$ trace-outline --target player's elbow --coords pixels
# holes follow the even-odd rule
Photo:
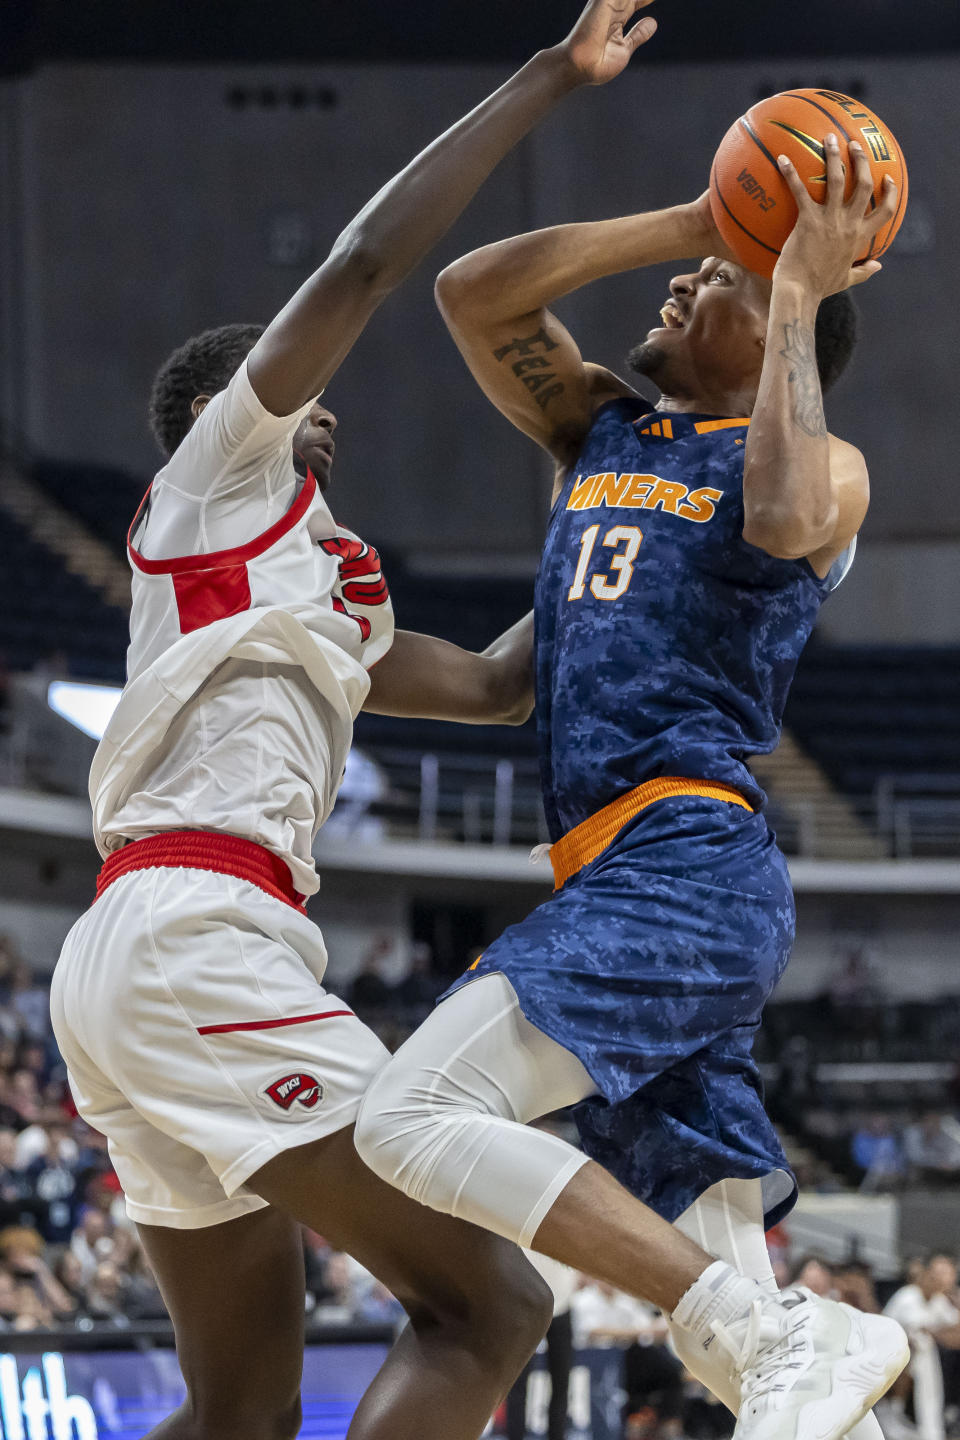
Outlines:
[[[524,724],[530,719],[534,709],[534,698],[532,690],[509,700],[503,707],[499,722],[506,725],[519,726]]]
[[[829,543],[837,521],[836,506],[824,516],[772,507],[760,507],[746,511],[742,535],[745,542],[776,558],[785,559],[798,559],[811,554]]]
[[[343,283],[357,290],[362,290],[372,295],[385,295],[397,287],[405,277],[406,272],[395,265],[388,246],[384,244],[373,230],[354,225],[348,228],[341,236],[331,258],[336,260]]]
[[[466,256],[447,267],[437,276],[434,289],[436,303],[445,319],[463,318],[475,310],[483,308],[488,295],[483,273],[473,256]]]
[[[533,712],[534,704],[533,678],[529,666],[517,664],[514,659],[506,660],[502,657],[482,656],[485,672],[482,707],[487,723],[517,726],[524,724]]]

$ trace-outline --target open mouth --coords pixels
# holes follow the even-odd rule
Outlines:
[[[671,329],[685,329],[685,320],[676,302],[671,299],[666,302],[659,312],[664,328]]]

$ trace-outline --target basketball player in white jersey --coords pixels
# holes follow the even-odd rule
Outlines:
[[[402,637],[391,655],[392,616],[375,553],[336,526],[321,494],[332,454],[332,418],[315,402],[377,307],[439,239],[496,164],[568,91],[614,78],[656,27],[643,18],[623,32],[647,0],[591,0],[567,40],[536,58],[389,183],[344,231],[328,258],[261,336],[221,331],[193,342],[166,369],[157,423],[171,455],[132,527],[133,602],[127,686],[92,768],[95,839],[105,859],[95,902],[68,936],[53,983],[50,1007],[80,1113],[109,1138],[111,1155],[173,1320],[188,1397],[151,1435],[169,1440],[284,1440],[299,1430],[304,1298],[300,1221],[357,1257],[401,1299],[411,1319],[351,1422],[353,1440],[474,1440],[550,1320],[550,1295],[515,1247],[452,1218],[433,1215],[380,1181],[357,1158],[351,1131],[365,1087],[388,1057],[380,1042],[321,983],[327,955],[302,901],[318,887],[310,845],[333,804],[372,664],[381,660],[378,707],[481,719],[504,718],[517,669],[514,641],[474,658],[418,637]],[[417,707],[412,697],[429,678],[431,695]],[[177,409],[199,366],[203,377]]]

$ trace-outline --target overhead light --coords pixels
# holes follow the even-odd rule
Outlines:
[[[64,681],[52,681],[48,686],[47,703],[53,711],[95,740],[100,740],[113,714],[121,694],[121,687]]]

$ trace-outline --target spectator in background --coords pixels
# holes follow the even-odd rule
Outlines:
[[[29,966],[24,961],[18,961],[12,968],[9,980],[8,1004],[20,1018],[26,1036],[45,1045],[51,1033],[49,1010],[49,988],[35,981]]]
[[[347,998],[350,1005],[362,1018],[367,1019],[370,1015],[388,1010],[391,999],[391,989],[381,974],[382,964],[394,948],[394,941],[390,935],[381,935],[373,942],[349,988]]]
[[[122,1272],[114,1261],[110,1259],[99,1262],[86,1290],[86,1309],[91,1319],[110,1322],[116,1325],[124,1326],[129,1323],[124,1308],[124,1285]]]
[[[51,1131],[47,1138],[46,1153],[38,1155],[25,1169],[38,1201],[42,1208],[39,1225],[44,1238],[48,1243],[68,1243],[73,1230],[78,1186],[77,1172],[69,1162],[69,1152],[66,1159],[55,1131]],[[75,1158],[76,1148],[74,1144],[73,1153]]]
[[[38,1088],[42,1088],[48,1079],[50,1067],[47,1048],[44,1044],[36,1040],[27,1038],[21,1044],[15,1060],[15,1068],[29,1071],[36,1077]]]
[[[8,1270],[0,1265],[0,1333],[13,1329],[17,1311],[16,1296],[16,1285]]]
[[[17,1152],[17,1138],[13,1129],[3,1128],[0,1132],[0,1223],[9,1224],[21,1223],[25,1219],[34,1220],[37,1215],[37,1199],[32,1181],[19,1162]]]
[[[951,1255],[937,1254],[930,1257],[920,1274],[917,1283],[903,1286],[891,1297],[884,1312],[898,1321],[907,1332],[910,1341],[911,1357],[909,1371],[913,1384],[913,1402],[919,1440],[944,1440],[944,1387],[939,1345],[955,1348],[960,1346],[960,1312],[954,1302],[957,1288],[957,1263]],[[903,1402],[895,1398],[887,1402],[889,1413],[880,1417],[894,1440],[898,1426],[903,1430]]]
[[[833,1281],[835,1298],[864,1313],[877,1314],[881,1312],[871,1267],[864,1262],[848,1261],[834,1268]]]
[[[834,1299],[834,1276],[832,1267],[824,1258],[814,1255],[806,1255],[796,1262],[790,1277],[789,1284],[803,1286],[820,1296]]]
[[[426,942],[416,941],[411,948],[409,967],[406,974],[393,988],[393,1001],[396,1008],[415,1017],[426,1016],[444,986],[444,982],[434,974],[432,966],[433,959],[431,947]]]
[[[874,1007],[884,999],[881,979],[875,966],[871,962],[865,949],[861,946],[853,946],[846,951],[842,965],[829,985],[827,993],[833,1006],[841,1017],[851,1008]]]
[[[17,1331],[31,1331],[41,1329],[49,1329],[54,1323],[54,1313],[34,1287],[27,1283],[15,1284],[14,1293],[15,1315],[12,1328]]]
[[[872,1193],[891,1189],[901,1184],[906,1172],[906,1163],[899,1139],[886,1117],[881,1113],[875,1113],[869,1117],[865,1124],[852,1135],[850,1152],[852,1161],[864,1172],[860,1187],[863,1192]]]
[[[956,1179],[960,1173],[960,1127],[954,1117],[931,1111],[905,1129],[903,1142],[905,1156],[917,1179],[935,1183]]]
[[[19,950],[13,937],[7,932],[2,932],[0,936],[0,1007],[6,1007],[9,1001],[11,980],[14,968],[20,961]]]
[[[17,1307],[38,1315],[41,1309],[52,1318],[56,1314],[70,1314],[73,1308],[71,1298],[58,1282],[44,1259],[44,1243],[42,1237],[36,1230],[20,1226],[12,1226],[0,1231],[0,1262],[13,1278],[20,1298]],[[25,1289],[32,1289],[39,1305],[35,1308],[22,1303]]]
[[[83,1282],[86,1286],[92,1279],[100,1260],[108,1256],[112,1247],[111,1237],[112,1225],[108,1216],[96,1208],[88,1207],[84,1210],[79,1224],[70,1241],[70,1248],[80,1264]]]
[[[78,1314],[85,1312],[86,1294],[83,1279],[83,1271],[80,1261],[68,1246],[60,1246],[50,1252],[50,1262],[52,1273],[63,1290],[72,1302],[71,1318],[75,1318]]]

